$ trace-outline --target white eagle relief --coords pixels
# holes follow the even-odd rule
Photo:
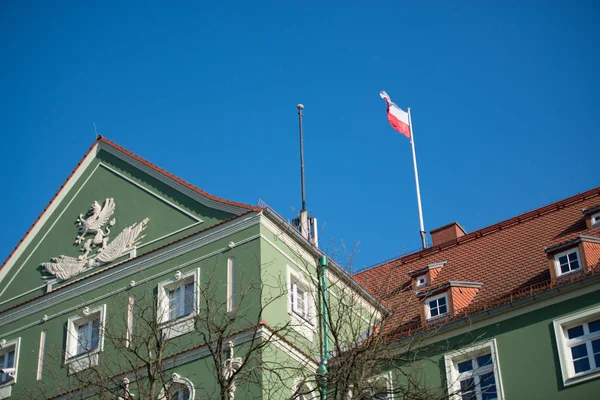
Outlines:
[[[51,258],[51,262],[42,263],[41,266],[49,273],[60,280],[66,280],[78,275],[83,272],[93,268],[113,261],[140,244],[145,235],[140,236],[147,226],[149,217],[124,229],[111,242],[109,238],[110,228],[116,223],[116,219],[109,220],[114,213],[116,205],[113,198],[107,198],[102,206],[95,200],[86,215],[80,214],[76,221],[79,227],[79,232],[75,241],[77,245],[84,243],[80,250],[83,254],[76,258],[63,255]],[[88,234],[94,234],[92,238],[85,239]],[[95,254],[89,255],[95,250]]]

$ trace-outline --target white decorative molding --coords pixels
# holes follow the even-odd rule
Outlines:
[[[136,282],[135,280],[131,280],[129,284],[130,287],[134,287],[136,286]]]
[[[47,314],[44,314],[42,318],[43,323],[44,322],[47,322],[49,318]]]
[[[242,365],[243,361],[241,357],[234,357],[234,342],[229,340],[226,344],[229,351],[229,358],[224,362],[223,377],[226,381],[230,381],[229,389],[227,394],[229,400],[233,400],[235,394],[236,388],[235,379],[231,379],[235,373]]]
[[[156,252],[141,256],[128,262],[117,269],[107,267],[107,271],[100,271],[94,278],[73,282],[65,288],[60,286],[40,298],[0,313],[0,326],[39,312],[55,305],[63,303],[70,299],[79,297],[97,288],[114,283],[122,279],[178,257],[180,255],[216,242],[228,236],[244,230],[259,223],[259,213],[253,213],[238,219],[232,220],[214,229],[210,229],[168,246]],[[170,268],[152,276],[152,279],[172,273],[176,270],[204,260],[221,253],[229,248],[223,247],[183,264]],[[101,300],[130,287],[128,286],[89,301],[89,305],[97,300]],[[245,244],[260,238],[260,234],[256,234],[239,241],[238,245]],[[50,316],[51,319],[77,309],[81,306],[68,308]],[[13,332],[19,332],[26,327],[33,326],[40,322],[35,322],[17,329]],[[144,279],[137,282],[138,284],[148,281],[148,279]]]
[[[177,270],[174,274],[174,279],[177,280],[181,279],[182,275],[181,271]]]
[[[90,312],[89,306],[88,308],[87,306],[83,308],[82,311],[83,315],[87,316],[91,313]]]
[[[76,258],[64,255],[53,257],[51,262],[46,262],[41,264],[45,270],[60,280],[66,280],[95,267],[112,262],[124,254],[130,251],[140,244],[145,235],[139,236],[145,229],[149,219],[147,218],[126,228],[109,243],[110,227],[114,226],[117,220],[109,218],[114,214],[116,205],[113,198],[107,198],[102,206],[95,200],[86,215],[80,214],[76,221],[79,226],[79,232],[74,243],[83,245],[80,251],[84,253]],[[95,236],[86,240],[87,234],[92,234]],[[95,250],[94,255],[88,255]]]
[[[232,241],[230,241],[228,245],[229,248],[231,249],[235,247],[235,243]]]
[[[6,344],[7,341],[5,339],[1,339],[0,342],[0,348],[3,348]]]

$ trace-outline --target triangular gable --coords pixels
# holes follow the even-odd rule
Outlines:
[[[100,136],[99,136],[38,218],[0,268],[0,309],[43,293],[47,282],[63,282],[91,271],[131,257],[135,257],[233,217],[258,208],[244,204],[221,199],[203,191]]]

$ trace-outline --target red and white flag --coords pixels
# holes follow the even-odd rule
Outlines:
[[[410,130],[408,113],[399,108],[396,104],[392,102],[389,96],[385,91],[381,91],[380,96],[386,101],[387,105],[387,112],[388,120],[392,127],[397,131],[410,138]]]

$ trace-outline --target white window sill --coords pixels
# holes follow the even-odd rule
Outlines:
[[[169,339],[177,337],[193,331],[195,330],[195,315],[196,314],[192,313],[185,316],[172,320],[167,321],[162,323],[160,327],[165,339]]]
[[[450,314],[448,313],[443,313],[445,314],[438,315],[434,317],[431,317],[427,319],[427,323],[438,323],[443,321],[449,318]]]
[[[12,386],[15,384],[14,380],[10,382],[5,382],[4,384],[0,385],[0,399],[5,399],[10,397],[11,395]]]
[[[314,324],[308,321],[294,312],[290,312],[291,322],[290,326],[299,333],[305,337],[312,342],[314,336],[316,332],[316,328]]]
[[[81,354],[67,359],[66,364],[68,368],[68,374],[70,375],[81,371],[89,368],[93,366],[97,366],[99,363],[99,355],[100,349]]]
[[[600,377],[600,368],[596,368],[595,370],[589,371],[575,375],[575,376],[569,378],[565,381],[563,383],[565,387],[580,383],[586,381]]]

